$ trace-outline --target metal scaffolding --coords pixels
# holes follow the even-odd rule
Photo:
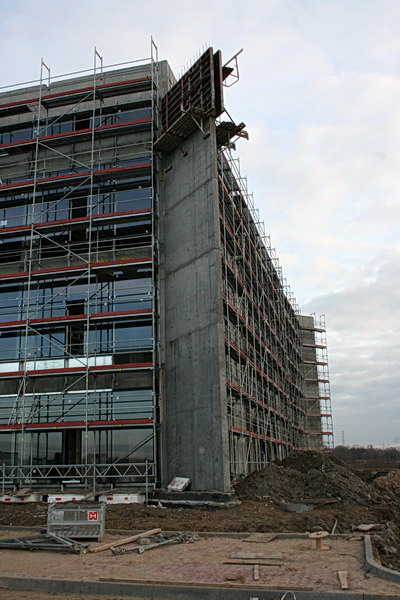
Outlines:
[[[332,413],[326,334],[326,324],[325,315],[321,315],[317,318],[315,314],[308,317],[302,316],[301,320],[303,359],[304,392],[307,405],[307,430],[310,449],[322,449],[326,452],[332,452],[334,448]]]
[[[306,446],[305,415],[305,404],[302,389],[300,342],[300,326],[297,318],[298,308],[284,278],[275,253],[271,246],[247,188],[247,181],[240,174],[238,161],[226,150],[219,153],[219,182],[222,274],[225,322],[226,377],[231,465],[232,477],[260,468],[275,458],[284,458],[289,452]]]
[[[155,443],[157,413],[159,352],[157,308],[158,220],[159,203],[153,145],[159,123],[158,50],[152,39],[150,58],[104,67],[101,53],[94,48],[93,69],[55,77],[42,59],[36,87],[9,92],[16,100],[0,103],[1,220],[0,279],[0,435],[15,438],[9,454],[2,450],[2,481],[17,488],[32,483],[51,486],[74,481],[87,488],[121,485],[154,486],[157,479]],[[42,456],[49,456],[50,435],[62,431],[62,448],[47,465]],[[127,431],[128,446],[112,441],[123,430]],[[39,450],[39,434],[44,434],[44,449]],[[132,339],[124,339],[124,329],[129,329]]]

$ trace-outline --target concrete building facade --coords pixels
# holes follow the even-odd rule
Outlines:
[[[164,487],[174,476],[190,477],[193,490],[228,490],[232,478],[255,469],[298,448],[330,448],[331,432],[330,400],[326,401],[325,424],[321,426],[319,362],[313,317],[302,320],[283,279],[276,257],[256,218],[256,212],[230,148],[237,138],[246,136],[243,125],[224,119],[223,83],[235,74],[235,63],[223,65],[220,53],[209,48],[178,82],[165,61],[158,61],[155,45],[150,58],[122,69],[104,69],[100,65],[89,74],[59,79],[49,79],[43,62],[40,84],[0,93],[0,458],[3,486],[54,488],[69,482],[86,487]]]

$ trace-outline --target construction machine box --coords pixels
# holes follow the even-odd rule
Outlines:
[[[58,503],[49,505],[48,510],[47,533],[67,537],[73,539],[87,539],[92,538],[100,540],[103,537],[105,529],[105,513],[106,505],[103,503],[80,503],[73,502],[69,503]]]

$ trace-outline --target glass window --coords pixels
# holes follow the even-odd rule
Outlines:
[[[96,353],[110,353],[112,350],[112,328],[102,328],[100,324],[89,330],[89,351],[91,354]],[[87,334],[85,331],[85,338]]]
[[[11,142],[12,140],[12,133],[9,131],[5,132],[0,132],[0,144],[7,144]]]
[[[126,457],[125,462],[139,462],[152,461],[154,449],[153,447],[154,439],[153,433],[151,428],[145,428],[141,429],[123,429],[113,431],[112,456],[113,462],[119,458]]]
[[[152,390],[127,390],[125,391],[115,391],[113,399],[113,418],[118,419],[130,419],[153,418],[153,411]]]
[[[151,108],[140,108],[142,109],[124,110],[126,111],[117,112],[114,117],[115,123],[132,121],[148,119],[151,117]]]
[[[18,453],[15,458],[14,464],[37,465],[44,464],[42,465],[61,464],[62,454],[62,432],[31,432],[33,433],[24,432],[23,437],[21,433],[15,434],[15,443]]]
[[[28,422],[46,423],[83,420],[88,415],[89,419],[107,421],[121,419],[141,419],[153,417],[153,409],[152,390],[146,390],[89,391],[87,395],[85,390],[61,393],[38,394],[25,396],[24,409],[25,419],[28,414]],[[0,423],[8,423],[16,400],[16,396],[0,396]],[[22,409],[13,414],[13,423],[20,423],[23,416]]]
[[[26,356],[27,359],[39,359],[60,356],[64,356],[65,352],[65,327],[61,328],[54,328],[50,330],[42,330],[40,335],[30,331],[28,333],[27,340],[25,335],[21,337],[20,341],[21,355],[22,360]]]
[[[136,428],[128,429],[124,428],[119,430],[107,430],[90,432],[89,447],[92,448],[94,443],[96,450],[96,455],[95,459],[97,464],[108,464],[117,461],[127,463],[154,461],[154,437],[152,428]],[[90,459],[93,461],[93,454]]]
[[[15,464],[15,446],[14,442],[15,438],[15,434],[4,433],[0,433],[0,462],[1,464],[5,463],[7,465],[11,465]]]
[[[63,432],[40,432],[30,434],[32,445],[32,465],[38,465],[43,464],[47,465],[56,464],[62,464],[63,460],[62,459],[62,442]]]
[[[28,127],[30,128],[18,129],[13,131],[12,134],[12,140],[13,142],[18,141],[30,139],[32,139],[33,135],[33,132],[32,127]]]
[[[123,190],[116,192],[116,198],[115,211],[140,210],[140,209],[151,208],[151,202],[152,188],[137,188],[135,189],[127,190]]]
[[[29,211],[29,206],[20,205],[22,206],[11,206],[6,208],[4,217],[7,222],[3,223],[5,227],[12,227],[27,224]]]
[[[152,325],[135,326],[122,323],[115,326],[115,330],[114,347],[115,351],[120,351],[134,349],[151,349],[152,345]]]
[[[114,283],[114,311],[127,310],[136,310],[142,308],[152,308],[152,285],[151,278],[140,278],[142,279],[128,280],[116,280]]]
[[[17,283],[11,283],[6,286],[0,286],[0,321],[18,320],[22,319],[22,300],[23,294],[21,284]]]
[[[19,342],[19,332],[13,331],[0,331],[0,362],[14,360],[18,359],[17,349]]]
[[[63,199],[43,202],[41,203],[36,203],[34,207],[34,220],[38,222],[46,222],[67,219],[65,218],[69,218],[70,206],[70,201],[68,197]]]

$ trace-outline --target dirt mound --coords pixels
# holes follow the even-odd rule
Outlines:
[[[392,471],[386,475],[377,477],[374,481],[374,486],[378,489],[380,493],[389,494],[394,494],[398,499],[400,490],[400,471],[396,469]]]
[[[302,473],[306,473],[313,469],[324,471],[336,471],[340,466],[347,471],[349,468],[344,462],[332,455],[329,456],[320,452],[303,451],[301,452],[297,452],[290,455],[279,463],[286,468],[290,468]]]
[[[381,498],[381,493],[376,487],[365,482],[349,467],[337,459],[315,452],[307,451],[293,454],[282,461],[275,461],[266,467],[247,476],[234,487],[241,500],[260,499],[269,499],[281,504],[289,503],[305,499],[339,499],[346,503],[370,504],[379,502]]]

